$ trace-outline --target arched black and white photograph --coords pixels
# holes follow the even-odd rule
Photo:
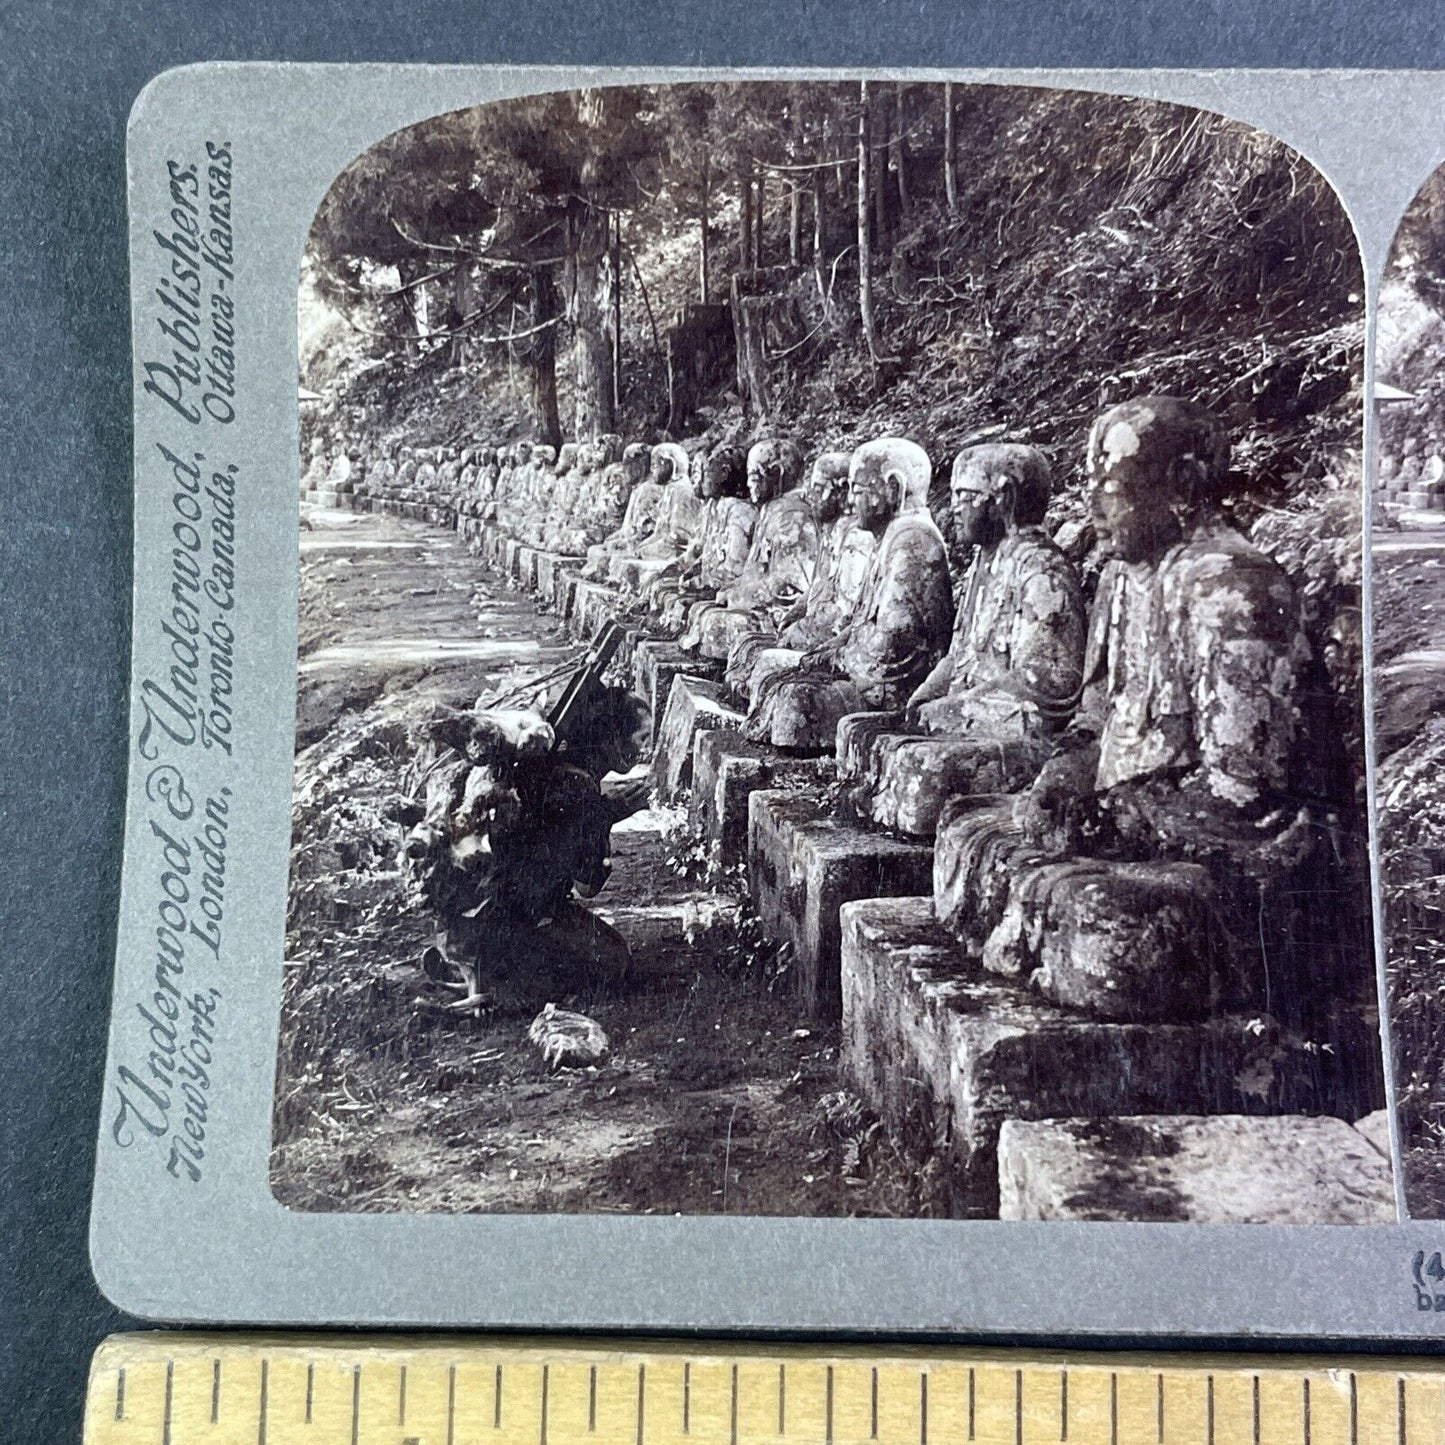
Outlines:
[[[1353,227],[1329,182],[1284,142],[1221,115],[1160,102],[1059,89],[870,80],[682,84],[557,92],[442,114],[386,137],[338,174],[314,219],[298,279],[299,631],[291,867],[270,1185],[281,1203],[301,1211],[642,1213],[1304,1224],[1392,1223],[1396,1213],[1374,952],[1363,695],[1364,279]],[[1413,602],[1392,623],[1388,588],[1434,575],[1445,435],[1427,375],[1441,331],[1426,223],[1391,287],[1416,309],[1389,400],[1375,518],[1380,661],[1430,648]],[[1380,789],[1435,787],[1437,736],[1400,722]],[[1386,820],[1387,907],[1413,888],[1431,824]],[[1397,1039],[1437,1014],[1427,979],[1397,972]],[[1403,1089],[1417,1147],[1445,1125],[1424,1082]],[[1424,1164],[1406,1182],[1434,1198]]]
[[[1445,174],[1435,172],[1410,207],[1395,237],[1378,306],[1376,403],[1380,439],[1374,459],[1373,532],[1375,732],[1381,887],[1394,1072],[1398,1093],[1403,1183],[1411,1217],[1445,1218],[1445,907],[1445,788],[1445,650],[1445,371]]]

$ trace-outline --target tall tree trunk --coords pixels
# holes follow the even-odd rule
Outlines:
[[[620,415],[621,401],[622,334],[621,323],[622,277],[621,263],[622,227],[622,216],[620,211],[613,213],[613,234],[611,260],[612,312],[612,391],[614,415]]]
[[[812,173],[813,236],[812,242],[814,274],[820,297],[826,309],[828,305],[827,281],[825,277],[826,249],[824,191],[824,172],[820,169],[815,169]]]
[[[562,312],[554,274],[549,267],[540,267],[533,273],[531,285],[531,328],[538,328],[519,345],[511,348],[514,356],[524,363],[535,438],[545,445],[560,447],[562,439],[555,364],[557,341],[557,326],[545,323],[555,322]]]
[[[900,82],[894,88],[894,121],[890,138],[890,153],[895,170],[901,220],[906,226],[911,209],[907,175],[905,90]]]
[[[750,169],[740,169],[739,174],[740,200],[739,221],[739,270],[749,270],[752,266],[753,224],[753,184]]]
[[[705,306],[709,301],[709,220],[710,198],[710,161],[705,155],[703,165],[702,184],[699,221],[700,225],[699,246],[699,300]]]
[[[834,169],[836,187],[840,194],[846,194],[847,170],[844,158],[845,144],[835,138],[834,125],[832,117],[825,117],[823,125],[824,145],[825,154],[837,157]]]
[[[765,175],[761,168],[757,173],[756,182],[757,192],[755,214],[755,239],[754,264],[757,269],[762,269],[764,262]]]
[[[568,267],[568,290],[573,331],[574,435],[577,440],[590,440],[615,428],[612,388],[612,350],[609,336],[608,297],[608,267],[609,213],[579,206],[577,222],[568,229],[571,246]]]
[[[958,205],[956,154],[957,142],[955,124],[953,82],[946,82],[944,86],[944,176],[947,205],[950,213],[956,213]]]
[[[403,258],[398,264],[398,272],[402,289],[396,303],[400,318],[397,324],[397,330],[407,329],[412,334],[404,343],[409,353],[425,335],[425,286],[415,284],[422,273],[421,262],[410,258]]]
[[[872,135],[870,82],[860,82],[860,111],[858,125],[857,214],[860,316],[870,357],[876,364],[879,356],[873,305],[871,278],[872,249],[870,241],[870,203],[873,193]]]
[[[868,143],[871,151],[877,151],[870,158],[869,170],[871,199],[874,213],[873,242],[879,252],[887,251],[889,236],[889,214],[886,187],[887,168],[886,147],[890,126],[890,113],[888,107],[869,104]]]
[[[447,296],[444,324],[450,333],[447,343],[447,352],[449,363],[454,366],[460,366],[464,359],[466,334],[460,327],[466,315],[470,279],[466,267],[458,265],[453,273]]]

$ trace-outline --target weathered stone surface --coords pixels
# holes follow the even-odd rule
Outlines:
[[[673,640],[645,639],[637,643],[633,652],[633,668],[634,690],[648,706],[652,720],[654,740],[659,733],[674,679],[680,675],[698,676],[713,682],[717,677],[717,666],[684,651]]]
[[[944,806],[936,831],[933,889],[936,917],[971,956],[981,956],[985,942],[1003,917],[1012,878],[1043,860],[1013,818],[1011,805],[1007,801],[984,808],[972,808],[958,800]]]
[[[1417,736],[1431,719],[1445,714],[1445,650],[1437,648],[1407,653],[1374,670],[1377,757],[1386,758]]]
[[[536,589],[540,597],[545,600],[555,602],[555,592],[558,569],[567,560],[556,552],[542,551],[537,554],[536,565]]]
[[[1388,1160],[1393,1157],[1390,1133],[1390,1110],[1380,1108],[1357,1120],[1354,1127],[1376,1150]]]
[[[554,570],[552,598],[554,611],[559,618],[570,621],[575,605],[576,592],[580,579],[580,573],[575,559],[566,558],[563,565],[558,565]]]
[[[988,971],[1010,976],[1025,975],[1042,996],[1114,1020],[1184,1020],[1207,1013],[1212,999],[1215,949],[1211,919],[1212,881],[1206,868],[1189,862],[1140,864],[1076,860],[1034,868],[1015,881],[1001,922],[985,942],[981,961]]]
[[[535,588],[536,564],[538,549],[531,544],[523,543],[517,547],[515,567],[515,579],[520,589],[530,592]]]
[[[845,781],[855,781],[867,775],[872,750],[876,739],[901,727],[903,720],[902,711],[885,711],[861,712],[845,715],[836,726],[836,752],[839,778]]]
[[[603,583],[578,579],[568,619],[569,630],[581,641],[590,641],[606,623],[616,616],[620,606],[617,590]]]
[[[1004,1122],[999,1139],[1000,1218],[1010,1220],[1093,1220],[1252,1224],[1385,1224],[1396,1220],[1390,1165],[1361,1133],[1339,1118],[1293,1116],[1266,1118],[1227,1115],[1211,1117],[1164,1116]]]
[[[896,839],[826,815],[823,806],[809,796],[767,789],[749,794],[748,870],[749,892],[768,935],[792,946],[794,978],[800,1000],[811,1013],[836,1016],[840,1006],[840,907],[847,902],[917,893],[927,887],[933,864],[932,849],[922,844]]]
[[[690,826],[708,845],[711,860],[720,868],[731,868],[745,860],[747,850],[749,799],[752,792],[764,789],[816,789],[832,781],[834,762],[826,758],[800,758],[752,741],[731,730],[701,729],[695,736],[692,787],[689,812]]]
[[[878,1112],[895,1138],[919,1140],[943,1152],[951,1164],[955,1210],[973,1216],[992,1216],[998,1200],[997,1139],[1005,1119],[1110,1118],[1142,1114],[1333,1114],[1354,1118],[1373,1106],[1374,1079],[1365,1063],[1378,1048],[1377,1020],[1366,1011],[1340,1008],[1327,1036],[1306,1039],[1260,1033],[1255,1020],[1242,1016],[1179,1024],[1108,1023],[1047,1001],[1018,983],[985,973],[934,920],[929,897],[853,901],[842,908],[843,1068],[855,1088]]]
[[[658,730],[652,769],[652,782],[665,802],[673,802],[692,782],[693,739],[699,729],[741,728],[744,716],[728,705],[721,684],[685,675],[676,675],[673,680],[662,722]]]
[[[878,779],[871,798],[871,817],[876,823],[909,836],[933,838],[945,806],[954,798],[968,798],[980,805],[1023,788],[1035,775],[1040,761],[1038,744],[1031,740],[948,735],[916,736],[883,733],[873,740],[869,772]]]

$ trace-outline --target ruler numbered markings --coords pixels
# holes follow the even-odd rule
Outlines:
[[[391,1342],[136,1334],[106,1341],[93,1363],[86,1414],[85,1445],[626,1445],[1027,1445],[1054,1441],[1088,1445],[1419,1445],[1445,1441],[1445,1362],[1355,1359],[1023,1355],[1004,1351],[832,1352],[816,1348],[696,1350],[657,1346],[630,1350],[541,1344],[497,1346],[482,1340]]]

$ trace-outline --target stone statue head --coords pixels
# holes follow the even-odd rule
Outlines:
[[[741,448],[728,444],[721,444],[708,454],[704,465],[702,495],[706,499],[743,496],[746,484],[747,459]]]
[[[1155,559],[1184,535],[1197,516],[1216,502],[1229,469],[1230,447],[1227,432],[1218,418],[1199,404],[1173,397],[1150,396],[1114,405],[1097,418],[1089,433],[1086,464],[1090,513],[1103,552],[1129,563]]]
[[[746,465],[748,494],[754,504],[761,505],[782,495],[796,485],[801,475],[803,462],[801,453],[794,443],[785,439],[765,439],[755,443],[748,451]]]
[[[556,455],[555,449],[548,445],[538,445],[533,449],[532,460],[535,466],[539,468],[552,469],[555,463]]]
[[[578,455],[578,443],[563,443],[559,451],[555,466],[555,473],[560,477],[571,471],[576,466]]]
[[[928,488],[932,471],[931,464],[922,447],[908,440],[889,437],[865,443],[854,452],[850,463],[849,484],[850,504],[861,525],[875,531],[881,530],[894,517],[903,512],[926,509]]]
[[[531,460],[534,448],[531,442],[523,441],[517,443],[514,448],[516,466],[526,466]]]
[[[666,486],[675,480],[687,480],[689,476],[689,460],[686,452],[680,444],[673,442],[664,442],[652,448],[652,478],[660,485]]]
[[[623,448],[621,437],[616,434],[601,434],[595,442],[598,454],[597,466],[599,470],[620,460]]]
[[[630,483],[635,486],[645,478],[648,472],[651,454],[651,448],[643,443],[630,443],[623,451],[622,462]]]
[[[803,486],[803,495],[816,517],[823,522],[831,522],[841,515],[847,503],[850,456],[847,452],[824,452],[817,457]]]
[[[995,545],[1007,531],[1040,523],[1048,507],[1052,488],[1050,468],[1042,453],[1027,444],[991,443],[964,448],[956,455],[951,472],[951,495],[954,536],[965,547]]]

